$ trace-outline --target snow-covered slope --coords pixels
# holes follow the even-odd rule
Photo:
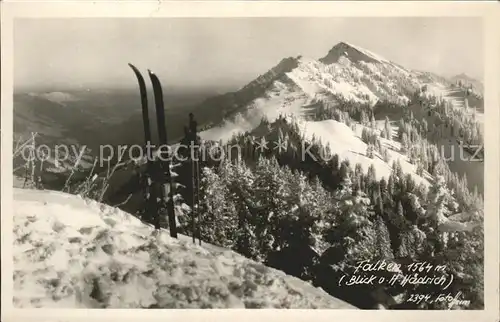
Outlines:
[[[363,126],[358,125],[355,132],[345,124],[334,120],[324,120],[326,121],[314,122],[303,121],[302,126],[306,139],[312,139],[313,135],[324,143],[328,143],[332,153],[338,154],[341,160],[347,159],[353,164],[361,164],[363,171],[367,172],[371,164],[374,164],[376,176],[379,181],[383,176],[387,180],[392,172],[391,163],[396,160],[400,161],[404,173],[411,173],[417,184],[422,183],[428,187],[429,183],[425,177],[421,177],[415,174],[416,166],[408,162],[407,158],[398,152],[400,149],[400,143],[388,139],[380,138],[383,147],[387,148],[390,159],[389,163],[385,162],[379,152],[374,152],[374,158],[367,157],[367,144],[363,142],[360,138]]]
[[[14,304],[18,307],[38,307],[97,308],[102,307],[125,308],[267,308],[331,308],[352,309],[353,307],[298,279],[245,258],[233,252],[210,245],[196,246],[183,235],[179,240],[171,239],[166,231],[157,232],[134,217],[117,209],[93,202],[86,201],[76,196],[52,191],[14,189],[14,247]]]

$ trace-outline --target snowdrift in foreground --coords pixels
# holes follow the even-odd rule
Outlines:
[[[351,309],[355,308],[298,279],[245,258],[233,252],[212,245],[196,246],[185,235],[178,240],[170,238],[167,231],[153,233],[153,229],[132,216],[117,209],[94,202],[88,202],[76,196],[58,192],[14,189],[14,305],[18,307],[115,308],[327,308]]]

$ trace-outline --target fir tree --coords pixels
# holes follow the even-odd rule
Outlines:
[[[374,115],[372,112],[370,123],[372,129],[375,130],[376,128],[376,122],[374,116]]]
[[[387,260],[391,260],[395,257],[392,251],[391,245],[388,228],[383,220],[381,216],[377,216],[374,226],[376,237],[376,253],[377,251],[376,257],[379,259]],[[382,207],[381,201],[380,203],[378,203],[379,207]]]
[[[373,159],[374,157],[374,150],[373,145],[369,143],[367,146],[366,154],[367,156],[368,157]]]
[[[401,201],[397,201],[396,212],[392,214],[394,214],[391,219],[392,224],[397,227],[400,231],[404,231],[406,227],[406,220],[403,208]]]
[[[402,133],[401,150],[403,152],[407,152],[409,149],[410,148],[410,144],[407,133],[405,132]]]
[[[373,163],[371,163],[368,169],[366,176],[366,188],[370,190],[374,189],[377,181],[376,175],[376,171],[375,167]]]
[[[360,123],[365,126],[366,126],[368,122],[368,119],[364,110],[361,110],[360,115]]]
[[[422,122],[422,131],[424,134],[425,136],[428,132],[428,123],[426,119],[423,119]]]
[[[388,150],[389,149],[383,149],[382,154],[384,162],[389,163],[390,161],[390,156]]]
[[[203,196],[201,203],[201,209],[204,215],[200,224],[202,226],[204,238],[207,242],[229,248],[234,247],[235,238],[235,234],[237,227],[237,219],[235,207],[230,198],[226,198],[231,194],[227,186],[219,176],[210,168],[203,169],[204,177],[201,183],[201,189]],[[188,226],[186,230],[190,232],[189,220],[183,226]]]
[[[384,129],[383,132],[385,133],[384,137],[390,140],[392,139],[392,129],[389,118],[387,116],[385,119]]]
[[[423,176],[424,172],[424,168],[421,162],[419,162],[417,166],[416,173],[417,175],[422,176]]]

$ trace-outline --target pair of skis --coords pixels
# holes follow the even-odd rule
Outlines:
[[[173,195],[174,197],[174,185],[169,162],[165,164],[154,162],[151,149],[147,148],[147,168],[148,194],[146,206],[146,212],[151,218],[155,229],[161,229],[161,223],[159,201],[166,201],[169,227],[171,237],[177,238],[176,222],[175,217]],[[160,146],[167,146],[167,135],[165,123],[165,116],[162,87],[158,78],[152,71],[148,70],[148,74],[152,83],[155,102],[159,142]],[[149,117],[147,93],[144,79],[139,70],[133,64],[128,64],[133,71],[138,81],[141,100],[144,134],[146,145],[150,145],[152,141]],[[161,188],[157,189],[158,180],[159,178]],[[160,153],[161,149],[156,152]]]

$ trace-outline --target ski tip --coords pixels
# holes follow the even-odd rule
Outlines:
[[[133,64],[129,63],[128,62],[129,67],[133,69],[135,72],[139,72],[139,71]]]
[[[153,72],[149,69],[147,69],[148,73],[148,74],[153,75],[155,75],[154,72]]]

